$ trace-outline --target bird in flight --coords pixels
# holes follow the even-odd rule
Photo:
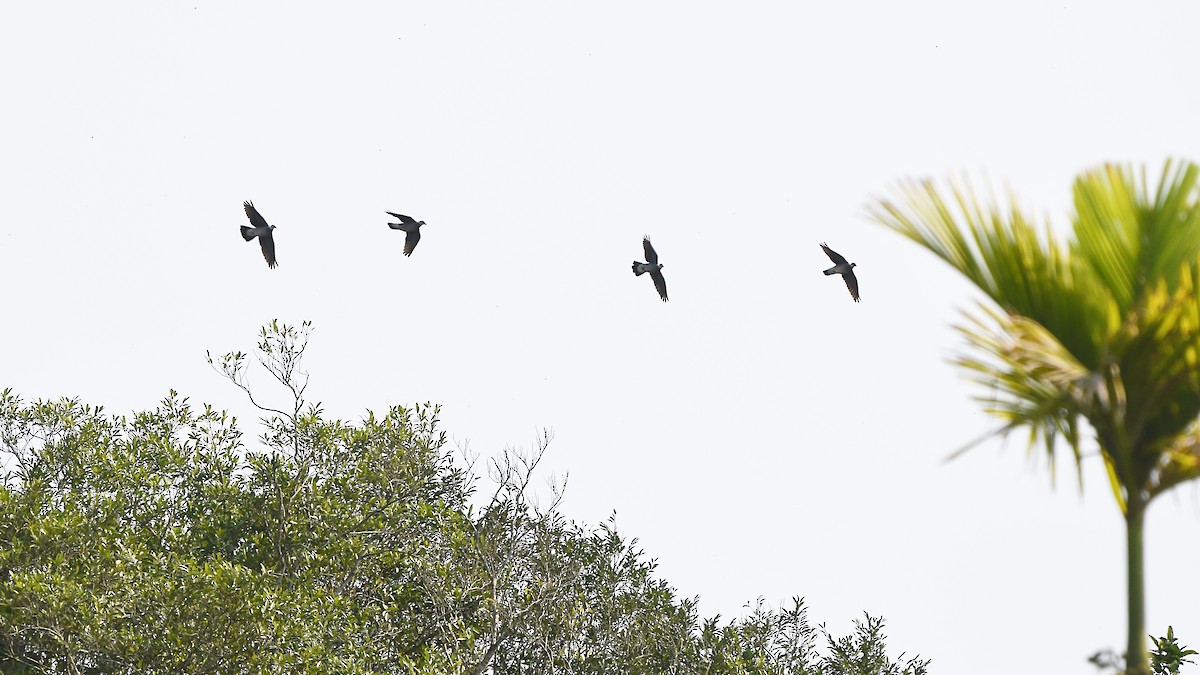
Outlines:
[[[664,266],[658,262],[658,257],[648,237],[643,238],[643,246],[645,255],[647,262],[643,263],[636,261],[633,262],[632,267],[633,273],[638,276],[644,273],[649,273],[653,281],[659,295],[664,302],[668,301],[667,291],[665,281],[661,271]]]
[[[853,270],[857,263],[848,263],[844,257],[830,249],[825,243],[819,245],[834,264],[834,266],[824,271],[825,275],[841,274],[852,297],[855,302],[860,302],[858,283]]]
[[[269,225],[250,201],[244,201],[244,210],[253,227],[241,226],[240,230],[243,237],[246,241],[250,241],[257,237],[265,260],[270,268],[275,268],[277,263],[272,231],[276,229],[276,225]]]
[[[417,221],[411,217],[390,212],[384,212],[389,215],[402,221],[398,223],[387,223],[391,229],[405,231],[406,237],[403,252],[404,256],[410,256],[418,243],[421,236],[419,231],[421,226],[425,225],[425,221]]]

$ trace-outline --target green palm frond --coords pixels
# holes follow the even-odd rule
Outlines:
[[[951,185],[949,198],[943,197],[931,181],[903,183],[900,203],[882,199],[869,207],[869,214],[877,221],[921,245],[951,265],[1007,312],[1022,315],[1041,323],[1082,362],[1094,367],[1098,362],[1101,346],[1109,333],[1119,325],[1119,312],[1105,291],[1095,283],[1093,276],[1069,255],[1069,251],[1055,242],[1047,226],[1039,231],[1011,197],[1007,209],[982,205],[965,181]]]
[[[1030,430],[1029,449],[1041,443],[1049,459],[1053,478],[1056,443],[1060,438],[1068,444],[1077,465],[1081,459],[1078,419],[1090,400],[1099,397],[1107,400],[1107,389],[1100,387],[1092,372],[1081,364],[1051,333],[1038,323],[1016,314],[1006,314],[980,304],[977,315],[964,311],[965,324],[956,328],[966,339],[970,349],[952,361],[965,371],[970,379],[986,388],[989,393],[975,397],[988,413],[1001,419],[1005,424],[993,434],[1005,435],[1020,427],[1026,427]]]
[[[1143,492],[1148,499],[1184,481],[1200,477],[1197,420],[1200,415],[1200,292],[1200,263],[1186,264],[1180,274],[1160,278],[1146,289],[1138,306],[1114,341],[1113,350],[1120,355],[1131,402],[1131,415],[1123,422],[1128,451],[1109,453],[1108,463],[1126,489]]]
[[[1079,417],[1090,422],[1110,473],[1115,496],[1123,508],[1130,489],[1149,497],[1198,474],[1200,435],[1195,426],[1200,405],[1200,166],[1167,161],[1155,188],[1148,187],[1145,172],[1110,164],[1081,174],[1074,183],[1073,237],[1057,242],[1048,227],[1036,227],[1012,197],[999,206],[993,198],[983,203],[966,181],[953,181],[945,192],[929,181],[903,183],[897,200],[878,199],[868,208],[872,218],[926,248],[969,279],[995,303],[996,309],[980,305],[958,329],[967,341],[967,351],[953,361],[989,393],[978,397],[986,411],[1003,421],[996,434],[1007,434],[1022,426],[1030,430],[1030,449],[1040,444],[1053,462],[1057,441],[1064,440],[1079,463]]]
[[[1147,187],[1144,171],[1138,176],[1128,167],[1111,164],[1082,174],[1075,182],[1074,191],[1075,216],[1072,255],[1080,257],[1117,302],[1121,313],[1132,311],[1146,286],[1160,279],[1167,279],[1173,291],[1175,276],[1181,266],[1195,262],[1200,248],[1200,205],[1195,196],[1200,167],[1190,163],[1166,162],[1158,187],[1152,194]]]
[[[928,182],[904,184],[898,202],[879,200],[869,208],[875,220],[920,244],[961,272],[993,300],[998,308],[982,307],[958,329],[967,339],[967,351],[955,361],[971,379],[988,388],[990,395],[980,397],[986,410],[1003,421],[999,435],[1024,427],[1029,430],[1029,451],[1041,443],[1049,457],[1053,481],[1055,449],[1061,437],[1071,449],[1081,481],[1079,421],[1085,418],[1094,432],[1116,501],[1125,519],[1128,580],[1128,672],[1151,672],[1145,643],[1144,524],[1146,508],[1157,495],[1200,476],[1200,166],[1167,161],[1155,188],[1148,188],[1145,171],[1109,164],[1078,176],[1074,186],[1073,236],[1061,245],[1046,230],[1040,234],[1011,199],[1006,210],[994,205],[982,206],[970,189],[952,184],[948,198]]]
[[[1147,487],[1147,492],[1152,495],[1162,493],[1182,483],[1200,478],[1200,425],[1194,423],[1187,432],[1172,438],[1170,444],[1162,448],[1161,461],[1151,476],[1151,482]]]

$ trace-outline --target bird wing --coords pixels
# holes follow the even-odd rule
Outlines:
[[[823,250],[835,265],[843,265],[847,263],[847,261],[844,257],[830,249],[826,244],[822,243],[820,245]]]
[[[854,301],[859,303],[860,299],[858,284],[856,277],[852,270],[843,274],[843,277],[847,287]]]
[[[269,226],[263,217],[262,217],[254,206],[251,201],[244,201],[244,210],[251,223],[254,228],[265,228]]]
[[[410,256],[418,243],[421,237],[419,229],[413,229],[407,232],[403,252],[404,256]]]
[[[650,273],[657,291],[660,297],[664,302],[668,301],[667,290],[665,280],[660,270],[654,268]]]
[[[647,236],[643,241],[643,246],[646,259],[649,264],[654,265],[658,264],[658,257]]]
[[[274,269],[277,265],[275,250],[273,239],[273,233],[269,231],[267,233],[259,236],[259,242],[264,258],[268,264],[269,268]]]
[[[408,216],[394,213],[390,212],[385,212],[389,215],[400,220],[402,223],[411,225],[417,223],[416,220]]]

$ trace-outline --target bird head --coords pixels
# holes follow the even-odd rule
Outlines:
[[[852,268],[856,267],[856,263],[851,263],[850,266]]]

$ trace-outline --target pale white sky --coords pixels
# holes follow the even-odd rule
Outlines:
[[[945,361],[961,343],[950,326],[977,295],[929,255],[864,218],[864,204],[900,179],[967,171],[1013,187],[1029,210],[1065,226],[1073,175],[1104,160],[1147,162],[1155,173],[1167,156],[1198,159],[1195,31],[1200,9],[1190,3],[1043,2],[641,3],[10,3],[1,10],[0,277],[6,292],[0,380],[27,398],[77,396],[120,413],[153,406],[170,388],[237,413],[253,439],[257,418],[236,390],[208,368],[203,353],[252,348],[257,327],[272,319],[313,322],[310,393],[340,418],[427,399],[445,405],[444,428],[484,456],[553,429],[546,470],[570,474],[565,513],[594,524],[615,509],[621,533],[638,538],[682,596],[699,594],[705,614],[739,615],[746,600],[807,597],[812,618],[843,634],[863,609],[886,616],[891,648],[934,658],[934,672],[1091,674],[1090,652],[1124,644],[1123,527],[1097,458],[1089,461],[1082,498],[1067,463],[1053,491],[1043,462],[1027,463],[1021,439],[988,443],[947,466],[943,457],[993,424],[969,398],[977,392]],[[1147,529],[1149,628],[1160,635],[1171,622],[1184,643],[1200,646],[1200,495],[1192,484],[1156,502]],[[237,236],[247,198],[275,225],[279,269],[268,270],[256,246]],[[665,304],[629,269],[647,233],[660,253],[672,300]],[[817,245],[822,240],[856,263],[864,302],[854,305]],[[401,256],[403,234],[387,230],[385,209],[427,221],[414,256]]]

